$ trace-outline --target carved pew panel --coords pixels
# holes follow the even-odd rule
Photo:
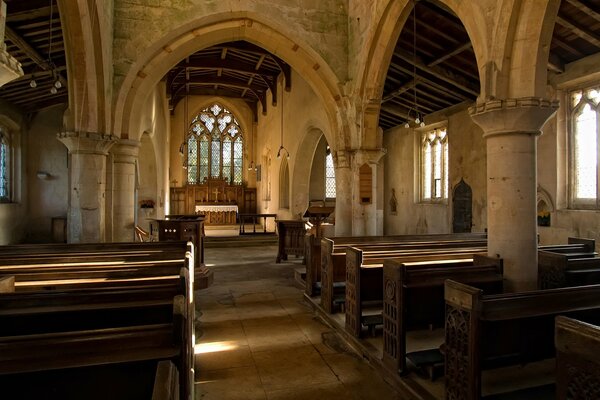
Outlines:
[[[577,399],[595,399],[600,398],[600,327],[565,317],[561,316],[556,318],[555,337],[557,368],[556,391],[558,400]]]

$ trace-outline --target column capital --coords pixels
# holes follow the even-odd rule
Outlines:
[[[106,134],[90,132],[62,132],[57,134],[57,138],[66,146],[71,154],[90,154],[107,155],[110,148],[118,141],[118,137],[110,134]]]
[[[484,131],[484,137],[512,134],[540,135],[542,127],[546,122],[557,110],[559,106],[559,101],[534,97],[525,97],[523,98],[495,99],[481,103],[469,108],[469,112],[473,121],[481,127]]]
[[[370,164],[378,164],[382,158],[387,152],[387,150],[383,148],[374,148],[372,149],[362,148],[356,150],[354,156],[356,165],[361,165],[365,163]]]
[[[115,157],[115,162],[127,162],[132,163],[138,156],[141,143],[140,141],[127,139],[120,139],[111,147],[110,151]]]

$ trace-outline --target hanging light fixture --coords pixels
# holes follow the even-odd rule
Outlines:
[[[53,85],[50,89],[50,94],[56,94],[62,86],[62,84],[59,79],[57,74],[56,69],[51,57],[52,50],[53,30],[53,0],[50,0],[50,11],[49,32],[49,36],[48,59],[48,65],[52,71],[52,76],[54,81]]]
[[[286,156],[287,159],[291,158],[290,157],[289,151],[283,146],[283,140],[284,118],[284,100],[283,102],[284,96],[284,90],[282,90],[281,95],[281,115],[280,142],[280,146],[277,153],[277,159],[281,158],[283,152],[285,152]]]
[[[413,99],[415,114],[414,123],[421,127],[425,127],[424,116],[420,113],[418,105],[417,90],[416,88],[418,79],[416,66],[417,60],[416,49],[417,45],[416,40],[417,35],[416,28],[416,10],[417,0],[413,0],[413,8],[412,12],[413,26],[413,44],[412,48],[413,52]],[[412,107],[408,113],[408,117],[404,127],[409,129],[411,116]]]

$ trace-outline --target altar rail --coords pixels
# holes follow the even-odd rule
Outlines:
[[[239,235],[248,234],[274,234],[276,231],[267,231],[267,218],[273,218],[273,227],[276,227],[275,220],[278,214],[267,214],[247,213],[241,214],[238,214],[240,228]],[[252,223],[252,232],[246,232],[246,224]],[[256,231],[257,223],[260,229],[260,220],[262,217],[262,225],[263,227],[262,231]]]

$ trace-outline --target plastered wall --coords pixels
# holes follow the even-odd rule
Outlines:
[[[450,197],[447,202],[435,204],[418,202],[418,180],[419,172],[418,153],[420,134],[411,128],[397,127],[384,132],[384,147],[388,150],[383,160],[385,172],[384,181],[384,234],[393,235],[404,234],[447,233],[452,232],[452,188],[462,179],[471,186],[473,193],[473,232],[483,232],[486,227],[486,168],[485,145],[481,129],[473,123],[464,106],[462,109],[452,109],[445,113],[430,116],[426,121],[430,124],[447,122],[449,149],[449,187]],[[393,188],[397,201],[397,212],[393,216],[390,204]]]

